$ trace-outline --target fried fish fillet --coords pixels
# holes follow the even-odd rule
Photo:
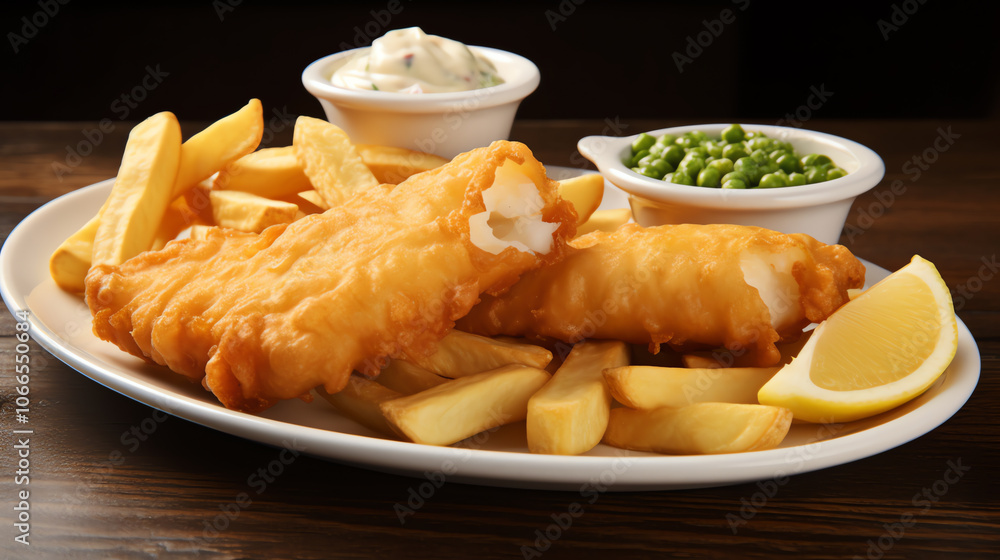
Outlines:
[[[457,325],[460,329],[483,335],[544,336],[571,343],[589,338],[622,340],[633,343],[668,344],[676,348],[724,346],[745,353],[760,365],[775,365],[781,357],[774,342],[799,335],[806,324],[823,320],[848,299],[846,290],[863,286],[865,268],[844,246],[823,244],[803,234],[789,235],[754,227],[730,225],[679,225],[644,228],[631,223],[611,233],[595,232],[572,241],[573,250],[560,262],[528,273],[507,292],[497,297],[488,295]]]
[[[354,369],[374,375],[385,356],[418,356],[429,351],[476,302],[482,292],[499,292],[514,283],[523,272],[560,259],[576,227],[573,206],[557,197],[556,184],[547,178],[543,167],[523,144],[497,141],[489,147],[462,154],[447,165],[415,176],[393,188],[384,185],[360,194],[336,208],[254,234],[213,232],[206,239],[172,242],[160,251],[143,253],[117,266],[95,266],[86,277],[86,295],[96,335],[132,353],[200,381],[229,409],[259,411],[280,400],[302,396],[321,384],[331,394],[341,389]]]

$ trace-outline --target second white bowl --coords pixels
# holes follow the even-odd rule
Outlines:
[[[319,59],[305,68],[301,77],[304,87],[320,101],[328,120],[342,128],[356,143],[388,145],[436,154],[448,158],[477,147],[489,145],[493,140],[508,139],[515,114],[521,101],[536,89],[540,81],[539,69],[529,60],[513,53],[485,47],[471,47],[486,56],[495,66],[504,83],[496,86],[460,92],[414,94],[346,89],[332,85],[330,78],[337,69],[366,47],[342,52]]]

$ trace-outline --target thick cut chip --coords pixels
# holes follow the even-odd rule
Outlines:
[[[159,225],[170,202],[180,159],[181,137],[179,125],[173,113],[161,112],[136,125],[130,133],[119,171],[96,232],[92,256],[92,264],[117,265],[134,256],[151,248]]]
[[[595,211],[587,220],[578,226],[577,231],[577,237],[596,231],[612,232],[622,225],[632,219],[631,209],[623,208],[618,209],[600,210]]]
[[[252,98],[242,109],[214,123],[185,141],[181,149],[180,164],[173,190],[174,197],[205,180],[240,158],[254,151],[262,139],[264,125],[261,101]]]
[[[293,139],[293,147],[297,158],[310,182],[330,207],[339,205],[358,193],[378,186],[378,181],[362,160],[357,150],[345,132],[338,127],[326,121],[300,115],[296,122]]]
[[[380,407],[386,418],[396,431],[417,443],[436,445],[450,445],[480,432],[526,418],[529,398],[551,378],[546,371],[531,367],[513,365],[450,381],[416,394],[382,402]]]
[[[778,371],[778,367],[717,368],[687,368],[644,366],[629,366],[605,370],[604,376],[615,399],[631,408],[652,409],[667,406],[678,407],[701,402],[718,402],[757,404],[757,391]]]
[[[526,365],[538,368],[545,368],[552,358],[552,354],[549,350],[535,345],[499,340],[454,330],[440,340],[434,353],[429,355],[408,357],[407,360],[425,369],[442,376],[450,378],[462,377],[512,364]]]
[[[445,164],[449,161],[436,155],[396,147],[376,145],[357,144],[357,149],[364,163],[380,183],[398,184],[414,174],[436,168]]]
[[[61,289],[75,293],[81,293],[85,291],[85,285],[84,280],[90,267],[94,240],[100,221],[100,213],[92,218],[80,229],[64,241],[51,256],[49,264],[51,277]]]
[[[211,202],[213,219],[216,225],[241,231],[258,233],[273,225],[290,223],[295,220],[299,210],[297,205],[291,203],[264,198],[252,194],[239,191],[213,191],[208,192]]]
[[[593,173],[583,175],[558,181],[560,197],[572,203],[578,215],[577,224],[582,224],[587,221],[600,205],[603,198],[604,188],[604,179],[602,175]]]
[[[349,378],[348,382],[342,390],[336,393],[328,393],[321,387],[316,391],[345,416],[371,429],[386,435],[394,436],[395,432],[387,422],[379,409],[379,405],[383,402],[400,397],[400,393],[392,390],[360,375],[354,374]]]
[[[600,442],[607,426],[610,411],[611,395],[602,374],[606,368],[618,368],[628,364],[629,350],[625,343],[617,341],[585,342],[577,344],[549,382],[529,399],[527,421],[527,438],[529,449],[535,453],[574,455],[588,451]]]
[[[625,449],[679,455],[730,453],[771,449],[780,444],[791,426],[792,412],[785,408],[753,404],[699,403],[679,408],[668,407],[649,410],[619,408],[613,409],[604,439],[605,444]]]
[[[213,190],[232,190],[246,192],[268,198],[279,198],[293,195],[313,188],[299,163],[292,145],[284,147],[264,148],[240,158],[223,169],[214,180]]]
[[[448,379],[401,359],[394,359],[380,372],[376,379],[379,383],[404,395],[414,394],[446,382]]]

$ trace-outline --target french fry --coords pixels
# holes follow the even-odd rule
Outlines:
[[[386,367],[382,369],[377,378],[377,382],[404,395],[414,394],[446,382],[448,379],[401,359],[392,359]]]
[[[622,225],[628,222],[632,217],[631,209],[621,208],[620,209],[598,210],[591,214],[588,220],[581,224],[577,228],[577,237],[595,231],[612,232]]]
[[[130,132],[120,168],[105,209],[101,214],[95,236],[92,257],[92,265],[104,264],[117,265],[151,247],[161,220],[172,199],[171,193],[178,171],[181,147],[181,135],[179,125],[173,113],[161,112],[140,123]]]
[[[528,403],[527,424],[527,441],[530,452],[566,455],[576,455],[590,450],[600,442],[606,429],[611,408],[611,395],[601,372],[607,368],[618,368],[628,364],[629,350],[625,342],[615,341],[583,342],[576,344],[563,364],[548,383],[532,396]]]
[[[298,160],[310,182],[330,207],[336,206],[361,191],[376,187],[379,183],[363,161],[346,133],[338,127],[326,121],[300,115],[296,122],[293,137],[293,147]]]
[[[296,196],[324,211],[330,208],[330,206],[316,190],[307,190],[296,194]]]
[[[207,210],[210,204],[207,192],[199,189],[189,189],[186,193],[174,199],[169,205],[159,226],[151,249],[156,250],[160,249],[168,242],[176,238],[181,232],[189,227],[196,225],[206,226],[211,224],[210,213],[205,211],[199,211],[192,207],[192,203],[200,202],[205,205]]]
[[[185,141],[181,149],[180,165],[173,188],[171,200],[188,189],[205,180],[240,158],[254,151],[260,143],[263,133],[263,114],[261,102],[257,99],[251,99],[248,104],[236,112],[215,122]]]
[[[414,174],[436,168],[448,163],[448,160],[435,155],[396,147],[376,145],[357,144],[357,150],[364,163],[380,183],[398,184]]]
[[[603,198],[604,188],[604,179],[601,174],[589,173],[575,177],[558,181],[558,190],[560,197],[571,202],[578,213],[577,225],[584,224],[600,205]]]
[[[354,374],[349,378],[348,382],[340,392],[329,394],[321,387],[316,391],[345,416],[371,429],[386,435],[395,436],[395,432],[386,420],[379,408],[380,403],[402,396],[399,393],[360,375]]]
[[[439,375],[450,378],[456,378],[474,374],[511,364],[521,364],[543,369],[552,359],[551,351],[536,345],[503,341],[455,330],[453,330],[439,341],[436,351],[430,355],[407,358],[410,362]]]
[[[81,293],[85,291],[85,278],[90,266],[94,240],[100,221],[100,212],[92,218],[80,229],[64,241],[52,254],[49,262],[50,274],[54,281],[61,289],[75,293]]]
[[[302,215],[306,215],[325,212],[325,208],[324,208],[311,201],[297,193],[292,195],[280,197],[275,200],[278,200],[294,204],[298,207]],[[314,189],[307,191],[302,191],[305,193],[315,193]]]
[[[399,433],[417,443],[436,445],[450,445],[480,432],[526,418],[529,398],[549,380],[550,375],[543,370],[527,366],[511,365],[493,370],[449,381],[416,394],[382,402],[379,407],[392,427]]]
[[[700,403],[678,408],[667,407],[650,410],[639,410],[628,408],[612,409],[607,430],[604,437],[604,443],[618,448],[678,455],[730,453],[771,449],[779,445],[789,430],[792,419],[791,411],[784,408],[755,404]]]
[[[629,407],[640,409],[652,409],[666,406],[675,407],[704,402],[715,402],[756,404],[758,390],[778,371],[779,367],[716,368],[681,368],[646,366],[627,366],[605,370],[604,375],[614,399]]]
[[[265,198],[239,191],[218,191],[214,190],[209,192],[209,197],[211,201],[213,221],[216,225],[241,231],[258,233],[273,225],[289,223],[295,220],[299,210],[295,204]]]
[[[190,227],[189,238],[191,239],[198,240],[202,240],[206,239],[210,231],[217,228],[217,226],[203,225],[193,225]]]
[[[283,147],[264,148],[239,158],[221,170],[213,182],[213,190],[233,190],[245,192],[268,198],[281,198],[311,189],[312,186],[299,163],[292,145]]]

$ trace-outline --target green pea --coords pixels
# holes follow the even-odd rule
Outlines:
[[[635,154],[646,151],[656,143],[656,138],[646,133],[641,133],[632,143],[632,152]]]
[[[671,178],[671,182],[677,184],[689,185],[694,186],[695,182],[691,175],[687,173],[682,170],[678,170],[673,173]]]
[[[812,184],[822,182],[826,180],[826,170],[819,168],[813,167],[806,170],[805,175],[806,180],[807,184]]]
[[[759,188],[775,188],[788,186],[787,180],[780,175],[773,173],[769,173],[764,175],[763,175],[759,183]]]
[[[743,173],[746,178],[746,184],[749,186],[756,186],[763,174],[758,165],[752,158],[748,157],[738,159],[734,164],[734,171]]]
[[[634,154],[632,158],[630,163],[630,167],[638,167],[638,162],[643,158],[649,155],[649,150],[643,150]]]
[[[665,149],[661,154],[661,158],[667,161],[674,166],[678,165],[685,156],[684,149],[677,145],[672,145]]]
[[[847,172],[839,167],[835,167],[829,170],[828,169],[826,176],[826,180],[831,180],[846,176]]]
[[[697,186],[710,187],[716,188],[721,186],[721,174],[719,170],[713,167],[706,167],[700,171],[697,177]]]
[[[651,165],[660,172],[661,177],[666,173],[673,172],[675,168],[670,163],[663,159],[656,159]]]
[[[658,143],[652,146],[649,150],[650,154],[656,156],[660,156],[667,147]]]
[[[768,163],[769,159],[768,155],[766,151],[758,148],[754,150],[750,153],[750,157],[757,163],[762,165]]]
[[[801,163],[803,167],[806,167],[832,164],[832,160],[828,156],[820,154],[809,154],[801,158]]]
[[[731,159],[725,158],[719,158],[721,159],[716,159],[710,162],[706,161],[707,165],[714,168],[718,169],[723,175],[727,174],[733,171],[733,163]]]
[[[662,178],[664,174],[658,171],[654,166],[650,165],[646,165],[639,168],[639,173],[645,176],[653,178],[658,179]]]
[[[789,153],[785,153],[776,159],[775,162],[778,166],[780,168],[787,173],[791,173],[802,170],[801,169],[799,160]]]
[[[677,139],[675,143],[685,149],[689,149],[700,145],[700,142],[694,137],[690,133],[686,133],[686,134]]]
[[[728,181],[735,180],[745,183],[749,183],[747,176],[742,172],[738,171],[734,171],[723,175],[722,182],[724,183]]]
[[[746,189],[748,186],[746,182],[738,179],[732,179],[722,183],[722,189]]]
[[[711,157],[718,158],[722,157],[722,152],[724,148],[724,144],[721,142],[706,142],[706,146],[708,153]]]
[[[806,176],[803,174],[798,172],[794,172],[788,175],[788,180],[789,186],[799,186],[807,184]]]
[[[706,147],[701,146],[697,146],[691,148],[687,150],[687,155],[689,156],[693,154],[698,155],[703,159],[709,156],[709,153]]]
[[[652,164],[653,161],[657,159],[657,157],[651,153],[644,157],[637,162],[637,164],[640,168]]]
[[[667,173],[663,176],[662,180],[665,182],[672,182],[672,177],[673,173],[671,172],[672,173]]]
[[[692,177],[696,177],[701,170],[705,168],[705,164],[702,159],[697,157],[681,162],[677,169],[685,172]]]
[[[739,159],[748,155],[742,144],[738,143],[732,143],[725,146],[722,151],[722,157],[730,159],[732,161],[736,161]]]
[[[663,134],[656,139],[656,144],[661,145],[666,147],[674,144],[676,140],[676,136],[672,134]]]
[[[687,133],[693,138],[700,144],[708,140],[708,137],[706,133],[702,131],[697,130]]]
[[[732,124],[723,129],[721,134],[721,138],[730,144],[735,144],[743,141],[745,137],[745,132],[739,124]],[[725,157],[729,157],[727,154]]]

